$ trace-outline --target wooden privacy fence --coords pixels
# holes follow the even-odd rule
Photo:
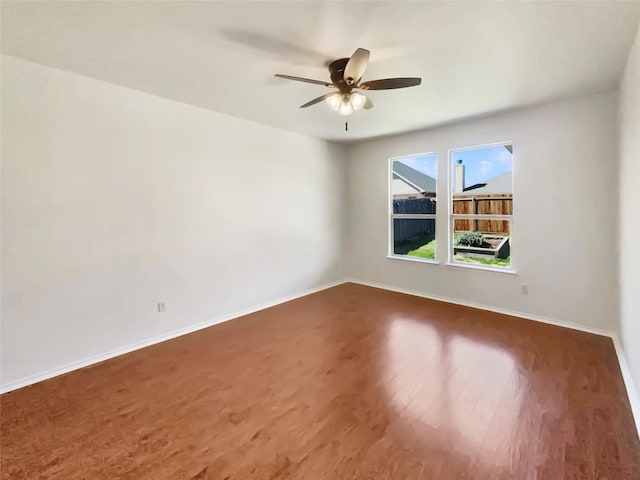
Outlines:
[[[464,214],[495,215],[513,215],[513,198],[511,194],[498,194],[494,195],[467,197],[453,197],[453,214],[466,215]],[[454,222],[454,231],[477,231],[485,233],[510,233],[510,222],[507,220],[476,220],[456,219]]]
[[[435,237],[435,219],[401,219],[397,218],[393,220],[393,226],[394,240],[395,244],[401,243],[429,235]],[[402,199],[393,201],[393,214],[436,214],[436,204],[435,199],[429,198],[419,198],[417,199]]]
[[[402,199],[393,201],[393,214],[436,214],[436,203],[435,199],[429,198],[417,198],[415,199]]]
[[[453,214],[464,215],[513,215],[513,199],[511,194],[497,194],[496,195],[453,197]],[[435,235],[435,219],[404,219],[394,218],[394,239],[396,243],[406,242],[427,235]],[[484,233],[503,233],[510,234],[510,222],[506,220],[478,220],[454,219],[454,231],[478,231]],[[434,198],[418,198],[416,199],[403,199],[393,200],[393,214],[436,214],[436,202]]]

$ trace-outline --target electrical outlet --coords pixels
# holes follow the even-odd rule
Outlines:
[[[529,291],[529,289],[528,285],[524,284],[522,284],[520,288],[521,288],[521,293],[524,295],[528,295]]]
[[[157,304],[158,312],[160,313],[164,313],[165,311],[165,304],[163,303],[159,303]]]

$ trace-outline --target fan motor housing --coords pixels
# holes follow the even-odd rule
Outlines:
[[[349,94],[354,86],[347,83],[344,78],[344,71],[349,60],[349,58],[342,58],[332,62],[329,66],[330,76],[333,85],[343,94]]]

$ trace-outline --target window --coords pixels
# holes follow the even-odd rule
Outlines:
[[[390,171],[389,175],[390,189],[390,250],[389,255],[396,258],[401,258],[426,261],[436,261],[436,242],[435,238],[437,159],[436,154],[424,154],[413,156],[390,159]]]
[[[450,222],[449,241],[450,263],[485,268],[509,270],[513,268],[512,257],[513,183],[513,145],[509,143],[494,145],[460,149],[450,151]]]

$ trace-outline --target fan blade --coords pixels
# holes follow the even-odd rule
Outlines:
[[[356,84],[362,77],[368,65],[370,53],[367,49],[358,48],[350,58],[345,68],[343,78],[348,85]]]
[[[275,74],[276,77],[291,80],[303,82],[308,83],[321,85],[329,87],[332,87],[332,84],[327,82],[299,77],[292,76],[280,74]]]
[[[316,98],[300,106],[300,108],[305,108],[316,104],[321,102],[327,98],[329,96],[334,94],[336,92],[333,92],[326,94]]]
[[[368,96],[367,99],[363,107],[363,109],[367,110],[373,108],[374,106],[374,105],[370,98]]]
[[[385,79],[369,81],[363,83],[358,87],[366,90],[379,90],[394,89],[410,87],[417,86],[421,84],[421,78],[393,78],[389,79]]]

